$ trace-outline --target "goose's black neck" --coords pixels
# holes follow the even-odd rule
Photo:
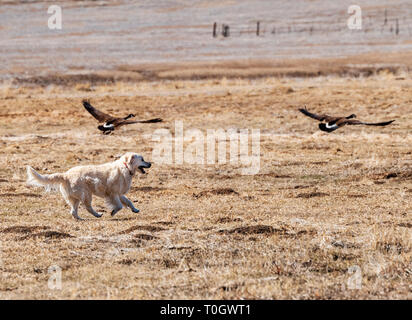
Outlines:
[[[136,116],[133,114],[129,114],[128,116],[123,119],[125,120],[129,120],[127,119],[131,118]]]

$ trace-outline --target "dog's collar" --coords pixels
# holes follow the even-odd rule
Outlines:
[[[130,175],[133,176],[133,174],[129,168],[126,162],[123,162],[123,163],[128,170]]]

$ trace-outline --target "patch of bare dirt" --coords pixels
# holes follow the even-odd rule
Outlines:
[[[192,195],[196,198],[199,198],[204,196],[219,195],[239,195],[239,193],[233,189],[231,188],[220,188],[218,189],[206,190],[199,193]]]
[[[403,246],[403,244],[399,242],[395,242],[395,243],[390,242],[378,241],[376,245],[377,250],[378,250],[384,253],[395,253],[400,254],[409,252],[409,250]]]
[[[132,231],[141,230],[152,232],[157,232],[167,230],[165,229],[157,226],[147,225],[136,225],[138,226],[133,226],[119,233],[120,234],[128,234],[134,232]]]
[[[266,225],[256,225],[254,226],[247,226],[232,228],[234,229],[219,230],[218,233],[223,234],[234,234],[251,235],[262,234],[269,235],[276,234],[288,238],[298,238],[304,235],[310,235],[314,236],[318,233],[313,229],[303,230],[297,230],[295,231],[291,229],[289,231],[286,227],[276,228]],[[249,240],[256,241],[252,236]]]
[[[329,196],[329,194],[328,193],[318,192],[312,192],[308,193],[301,193],[296,196],[296,198],[304,198],[306,199],[316,197],[322,197]]]
[[[236,222],[240,222],[243,220],[239,218],[231,218],[227,217],[223,217],[218,219],[217,218],[216,223],[225,223]]]
[[[374,174],[369,175],[370,178],[374,180],[379,180],[374,182],[377,182],[383,179],[388,179],[408,180],[412,179],[412,170],[406,170],[404,171],[398,171]],[[382,183],[384,182],[382,181],[381,181]]]
[[[45,232],[41,232],[27,235],[19,238],[20,240],[24,240],[32,238],[32,239],[41,238],[52,239],[56,239],[73,238],[73,236],[67,233],[55,231],[43,231]]]
[[[277,174],[273,172],[268,173],[256,174],[259,176],[266,176],[276,178],[292,178],[292,176],[288,175]]]
[[[174,222],[170,221],[159,221],[154,223],[162,225],[166,225],[165,226],[176,224]]]
[[[153,240],[159,238],[157,237],[152,235],[144,234],[137,234],[133,236],[137,239],[144,240]]]
[[[249,226],[237,227],[232,229],[224,230],[220,230],[219,233],[224,234],[234,234],[234,233],[247,235],[250,234],[269,234],[279,233],[286,234],[288,230],[284,229],[275,229],[274,227],[265,225],[257,225],[253,226]]]
[[[0,194],[0,197],[30,197],[39,198],[43,195],[40,194],[28,193],[2,193],[4,194]]]
[[[399,223],[398,226],[402,227],[411,228],[412,228],[412,223]]]
[[[46,230],[50,228],[51,227],[45,226],[13,226],[5,228],[0,232],[4,233],[31,233],[35,231],[42,230]]]
[[[361,245],[347,242],[341,241],[332,241],[332,243],[331,243],[334,247],[341,248],[357,248],[357,249],[361,248]]]
[[[131,190],[134,191],[150,192],[154,192],[166,190],[165,188],[158,187],[144,186],[142,187],[132,187]]]
[[[122,259],[124,260],[121,260],[117,263],[124,265],[130,265],[134,263],[135,262],[137,261],[134,259]]]

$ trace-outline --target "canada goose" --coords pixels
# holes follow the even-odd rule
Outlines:
[[[134,114],[130,114],[123,118],[118,117],[114,117],[108,114],[102,112],[93,107],[87,100],[83,100],[83,105],[88,112],[102,124],[97,127],[100,130],[105,134],[109,134],[113,131],[118,127],[125,125],[137,123],[151,123],[162,122],[162,119],[158,118],[147,120],[143,120],[135,121],[127,120],[135,116]]]
[[[362,125],[381,126],[385,126],[390,124],[396,120],[386,121],[387,122],[371,123],[364,122],[357,120],[352,119],[357,117],[354,113],[346,117],[334,117],[324,114],[317,115],[310,112],[306,108],[301,108],[298,110],[305,115],[312,118],[322,122],[319,125],[319,129],[326,132],[331,132],[345,125]]]

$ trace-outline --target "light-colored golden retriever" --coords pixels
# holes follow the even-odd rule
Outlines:
[[[89,213],[99,218],[103,215],[96,212],[91,205],[92,201],[92,194],[104,198],[109,206],[112,210],[111,215],[114,216],[124,205],[128,207],[135,213],[140,212],[125,195],[129,191],[133,176],[137,170],[144,174],[144,168],[151,168],[151,163],[144,161],[143,157],[134,153],[126,153],[119,159],[113,162],[97,165],[78,166],[70,169],[64,173],[58,173],[42,175],[37,172],[31,167],[27,165],[27,173],[28,177],[27,182],[30,185],[45,187],[48,191],[52,189],[59,189],[64,198],[71,208],[71,213],[75,219],[82,220],[78,215],[78,208],[81,201]]]

